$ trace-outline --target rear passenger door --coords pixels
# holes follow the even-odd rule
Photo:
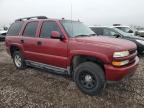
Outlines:
[[[37,33],[38,27],[39,22],[37,21],[31,21],[33,22],[28,22],[26,25],[22,34],[21,43],[23,45],[24,51],[24,55],[25,59],[34,61],[37,60],[38,55],[37,55],[36,51],[37,53],[37,44],[38,38],[36,37]]]

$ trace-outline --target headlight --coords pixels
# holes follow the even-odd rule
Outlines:
[[[113,57],[116,58],[121,57],[125,57],[129,55],[129,51],[124,51],[120,52],[114,52]]]
[[[144,45],[144,41],[142,40],[135,40],[138,42],[143,45]]]

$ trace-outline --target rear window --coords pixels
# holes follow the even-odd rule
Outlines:
[[[23,36],[31,37],[35,37],[38,24],[38,22],[31,22],[27,24],[23,34]]]
[[[14,36],[19,35],[21,29],[23,24],[23,22],[16,22],[12,24],[9,29],[7,35],[10,36]]]

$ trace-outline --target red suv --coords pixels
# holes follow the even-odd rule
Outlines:
[[[23,69],[27,66],[32,66],[44,69],[52,70],[52,72],[56,72],[60,74],[66,74],[72,76],[77,85],[81,91],[90,95],[95,95],[99,93],[102,89],[107,81],[119,81],[133,75],[138,65],[139,60],[137,56],[136,46],[135,43],[126,40],[118,39],[114,39],[106,37],[97,37],[93,31],[92,31],[86,26],[81,22],[62,19],[61,20],[55,19],[50,19],[46,17],[42,16],[37,16],[39,17],[34,17],[22,18],[15,21],[11,26],[8,31],[6,38],[6,48],[8,52],[11,56],[15,65],[19,69]]]

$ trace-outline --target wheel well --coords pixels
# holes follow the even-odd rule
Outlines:
[[[6,36],[6,33],[2,33],[1,35]]]
[[[12,58],[13,56],[14,51],[19,51],[20,50],[19,47],[15,46],[11,46],[10,49],[10,53]]]
[[[90,61],[95,63],[99,65],[104,71],[105,73],[104,64],[104,63],[98,59],[94,57],[89,56],[77,55],[79,56],[75,56],[72,61],[71,66],[71,72],[73,72],[73,71],[79,64]]]

